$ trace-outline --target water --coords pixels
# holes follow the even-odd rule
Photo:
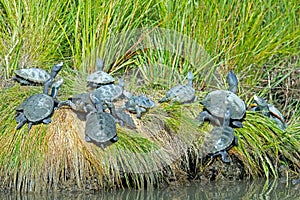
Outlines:
[[[253,181],[239,181],[229,182],[203,183],[192,183],[188,186],[175,187],[174,186],[163,189],[149,190],[122,190],[111,192],[83,193],[76,192],[54,193],[45,195],[35,194],[25,194],[21,195],[13,194],[1,194],[0,199],[7,200],[36,200],[65,199],[63,200],[72,199],[78,199],[93,200],[104,199],[110,200],[112,199],[117,200],[121,199],[130,200],[146,199],[148,200],[181,199],[186,200],[199,199],[203,200],[210,199],[208,200],[219,199],[227,200],[236,199],[270,199],[274,200],[279,199],[300,199],[300,184],[292,184],[283,180],[273,180],[269,181],[261,180],[257,180]]]

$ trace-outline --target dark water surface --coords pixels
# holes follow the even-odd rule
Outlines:
[[[300,199],[300,184],[292,184],[291,181],[279,180],[269,180],[271,181],[259,180],[251,181],[243,181],[223,182],[219,181],[214,183],[192,183],[188,186],[180,186],[176,187],[174,186],[163,189],[143,190],[122,190],[111,192],[83,193],[77,192],[51,193],[46,195],[34,194],[0,194],[0,200],[31,200],[70,199],[87,199],[94,200],[98,199],[117,200],[132,200],[145,199],[149,200],[164,199],[181,199],[185,200],[198,199],[251,199],[272,199],[270,200],[279,199]]]

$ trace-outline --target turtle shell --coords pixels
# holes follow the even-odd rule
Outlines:
[[[86,81],[89,83],[91,83],[99,85],[103,85],[113,83],[115,80],[111,75],[103,71],[97,71],[93,73],[89,75],[88,74]]]
[[[221,151],[229,149],[233,143],[235,137],[234,135],[234,131],[231,127],[227,126],[223,127],[217,127],[213,128],[209,136],[209,137],[204,138],[207,140],[203,142],[206,146],[207,150],[207,154],[210,155],[216,154]]]
[[[180,103],[184,103],[193,101],[195,98],[195,89],[189,85],[177,85],[166,92],[166,97],[168,100],[172,100],[176,101]]]
[[[272,116],[276,117],[277,118],[282,122],[284,123],[285,121],[284,117],[281,113],[274,105],[270,104],[268,104],[269,110]]]
[[[85,133],[93,142],[98,143],[104,143],[110,140],[115,137],[117,133],[115,121],[113,117],[109,113],[101,112],[94,112],[88,114],[86,124]]]
[[[46,118],[50,116],[53,112],[54,108],[54,101],[52,97],[46,94],[34,94],[28,98],[22,103],[17,107],[17,111],[23,111],[28,121],[33,122],[37,122],[41,121]]]
[[[15,70],[14,72],[16,75],[17,76],[25,80],[27,80],[36,83],[43,83],[50,78],[50,77],[49,73],[42,69],[38,68],[25,68],[27,69],[23,69]]]
[[[125,103],[125,107],[128,109],[132,109],[133,108],[134,110],[135,106],[137,106],[145,108],[153,108],[155,105],[155,103],[149,98],[143,95],[139,95],[137,96],[133,96]]]
[[[94,95],[98,98],[104,100],[114,101],[115,100],[122,96],[123,92],[123,87],[119,85],[114,84],[110,84],[108,85],[104,85],[100,87],[93,91]]]
[[[214,116],[218,117],[223,118],[227,107],[230,111],[231,115],[231,119],[242,119],[245,114],[246,110],[246,106],[243,100],[240,99],[237,95],[232,92],[225,90],[218,90],[208,93],[207,95],[201,102],[210,113]]]

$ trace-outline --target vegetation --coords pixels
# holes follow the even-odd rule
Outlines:
[[[236,0],[226,1],[208,1],[200,2],[183,0],[179,2],[152,0],[127,1],[80,1],[0,0],[0,32],[1,36],[0,49],[1,103],[0,130],[0,167],[1,189],[24,191],[61,190],[97,190],[105,188],[134,187],[139,188],[152,187],[196,177],[205,172],[205,167],[201,161],[203,151],[199,151],[204,135],[211,127],[206,125],[200,129],[193,120],[202,108],[198,103],[187,105],[174,105],[162,104],[144,115],[136,130],[131,130],[118,126],[119,141],[105,150],[84,141],[84,122],[79,119],[76,114],[68,109],[57,110],[53,115],[51,125],[35,125],[29,133],[25,127],[16,132],[15,107],[31,94],[42,91],[41,87],[27,87],[12,83],[13,71],[18,68],[39,67],[48,70],[60,59],[66,63],[60,75],[66,80],[59,93],[59,99],[65,99],[74,94],[85,90],[85,74],[95,71],[96,57],[102,57],[105,62],[105,70],[116,76],[123,75],[128,77],[126,89],[139,93],[144,93],[156,100],[162,96],[166,89],[182,81],[189,70],[193,72],[199,100],[211,89],[224,87],[224,76],[231,69],[235,70],[240,82],[238,95],[249,105],[254,94],[267,97],[269,101],[282,111],[289,125],[286,131],[280,130],[271,120],[256,113],[247,112],[243,128],[234,130],[240,141],[239,146],[231,149],[230,154],[236,162],[241,163],[246,177],[279,177],[283,167],[289,177],[299,173],[300,108],[298,91],[300,87],[299,47],[300,41],[299,13],[300,7],[297,1],[282,1],[274,0],[266,2],[252,0],[245,3]]]

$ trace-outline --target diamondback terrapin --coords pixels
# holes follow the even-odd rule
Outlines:
[[[130,93],[126,91],[124,91],[124,95],[128,98],[128,100],[125,104],[125,108],[129,111],[133,113],[136,113],[137,118],[141,118],[143,112],[145,112],[149,109],[154,107],[155,105],[154,101],[153,101],[149,98],[143,95],[141,95],[135,96]]]
[[[108,101],[114,101],[119,98],[123,95],[124,86],[124,82],[123,79],[120,79],[118,80],[119,84],[109,84],[101,86],[96,89],[92,92],[95,96],[103,101],[103,100]]]
[[[86,114],[90,112],[95,111],[96,109],[90,98],[90,93],[80,93],[82,94],[77,94],[69,98],[68,100],[62,101],[59,103],[58,108],[59,108],[63,106],[67,106],[71,107],[74,111],[83,112],[81,113],[86,113]]]
[[[22,69],[19,69],[14,71],[15,75],[16,75],[13,79],[24,85],[42,84],[47,80],[51,77],[50,76],[49,73],[42,69],[38,68],[26,68]]]
[[[166,96],[159,100],[158,102],[160,103],[168,101],[181,103],[180,104],[193,102],[197,100],[197,98],[195,95],[195,90],[193,87],[193,76],[192,72],[189,71],[188,74],[188,83],[185,85],[178,85],[172,88],[166,92]]]
[[[231,115],[231,121],[234,126],[239,127],[243,127],[243,126],[240,120],[245,116],[246,110],[246,105],[243,100],[238,97],[234,92],[227,90],[218,90],[208,93],[207,95],[201,102],[204,106],[204,110],[198,115],[196,119],[200,122],[200,126],[205,120],[208,120],[214,124],[218,126],[221,126],[224,114],[225,114],[227,107],[230,111]],[[233,88],[238,84],[237,79],[235,79],[230,77],[226,79],[231,81],[232,82],[228,84]],[[229,73],[228,77],[229,76],[235,76],[234,73]]]
[[[97,67],[97,71],[87,76],[87,79],[86,79],[88,86],[96,88],[102,85],[110,84],[114,82],[115,80],[111,75],[103,71],[103,65],[104,67],[103,60],[100,58],[98,58],[96,63]]]
[[[249,105],[252,106],[252,110],[257,111],[268,117],[276,122],[277,125],[284,131],[287,126],[286,122],[285,124],[285,119],[283,115],[281,113],[274,105],[270,104],[264,99],[255,95],[254,98],[255,105]]]
[[[44,70],[39,68],[26,68],[22,69],[19,69],[14,71],[15,74],[15,78],[14,76],[13,79],[24,85],[44,84],[44,82],[50,78],[50,74]],[[61,65],[62,67],[63,63],[61,62],[56,65],[52,67],[59,66]]]
[[[56,98],[57,91],[63,83],[63,79],[60,79],[52,85],[52,93],[53,97],[45,93],[37,94],[32,95],[19,105],[16,109],[17,115],[16,120],[18,124],[17,128],[15,129],[20,129],[27,121],[28,123],[28,131],[30,130],[33,124],[37,124],[42,122],[45,124],[47,124],[51,122],[51,117],[54,111],[54,109],[59,102]]]
[[[223,126],[219,127],[214,127],[210,133],[205,137],[203,146],[203,150],[206,155],[210,157],[214,157],[220,155],[221,155],[222,159],[223,162],[227,163],[231,162],[231,160],[228,156],[228,155],[227,151],[233,146],[238,146],[238,139],[234,134],[234,129],[229,126],[230,120],[230,110],[228,109],[225,113]]]
[[[90,97],[92,101],[95,105],[96,107],[96,111],[94,112],[90,112],[87,116],[86,126],[85,131],[85,139],[87,142],[91,142],[103,148],[112,143],[118,141],[117,133],[116,124],[114,117],[110,114],[103,111],[102,102],[101,100],[96,97],[92,94],[91,93]]]

